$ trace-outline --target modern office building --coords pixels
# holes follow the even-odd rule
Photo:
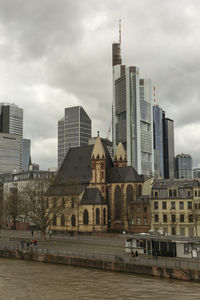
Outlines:
[[[31,140],[29,139],[23,139],[23,159],[22,168],[24,171],[28,171],[30,163],[31,163]]]
[[[154,174],[155,176],[164,177],[164,169],[163,144],[163,110],[158,105],[154,105],[153,108],[153,113],[154,133]]]
[[[174,121],[168,118],[165,118],[165,112],[163,112],[163,142],[164,166],[164,178],[169,179],[173,179],[174,177],[175,168],[174,167],[174,155],[175,157],[174,150]]]
[[[193,171],[193,178],[196,179],[200,178],[200,168],[194,168]]]
[[[73,107],[65,108],[65,116],[61,119],[58,122],[58,166],[59,168],[65,156],[70,148],[78,147],[86,145],[88,145],[88,140],[91,139],[91,120],[85,111],[81,106],[77,106]]]
[[[113,43],[112,48],[113,76],[113,95],[112,118],[112,124],[113,146],[115,151],[117,145],[121,142],[126,150],[128,165],[134,167],[139,174],[143,174],[150,177],[153,173],[154,167],[153,144],[153,122],[152,109],[153,91],[152,84],[150,79],[140,79],[138,67],[134,66],[129,67],[122,64],[120,49],[120,43]]]
[[[21,144],[20,136],[18,135],[4,133],[0,133],[0,174],[6,173],[10,173],[14,170],[18,172],[20,171],[20,148]]]
[[[192,179],[193,174],[192,173],[193,165],[192,161],[192,157],[188,154],[185,154],[184,153],[176,155],[175,160],[175,177],[179,179],[183,178],[188,179]]]
[[[4,103],[0,103],[0,132],[3,133],[14,134],[19,135],[20,141],[20,169],[22,169],[23,151],[23,109],[14,104]]]

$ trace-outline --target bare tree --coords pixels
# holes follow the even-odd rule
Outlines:
[[[41,232],[42,239],[45,240],[46,238],[46,231],[49,226],[53,224],[54,216],[58,217],[65,211],[66,197],[61,197],[65,194],[72,196],[77,190],[77,183],[73,180],[69,180],[66,184],[59,187],[59,194],[56,196],[50,199],[47,194],[49,187],[54,186],[54,182],[48,180],[40,179],[32,182],[27,185],[24,189],[22,193],[22,198],[21,196],[22,202],[21,206],[23,212],[29,221],[35,224],[36,226]],[[49,194],[51,197],[51,192]]]
[[[9,217],[11,217],[13,224],[13,228],[16,229],[16,222],[18,217],[20,213],[20,209],[21,205],[20,204],[20,200],[17,188],[11,188],[9,192],[9,194],[5,202],[4,209],[4,216],[8,218]]]

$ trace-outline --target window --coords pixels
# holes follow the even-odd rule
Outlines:
[[[189,189],[187,192],[187,196],[190,197],[191,195],[191,191]]]
[[[169,193],[169,197],[172,197],[173,193],[173,192],[170,188]]]
[[[156,202],[158,201],[154,202],[154,209],[158,209],[158,202]]]
[[[61,226],[65,226],[65,217],[63,213],[61,216]]]
[[[171,209],[176,209],[175,205],[175,201],[172,201],[171,204]]]
[[[145,214],[147,211],[147,207],[145,205],[143,209],[144,211]]]
[[[167,215],[165,213],[163,216],[163,222],[167,222]]]
[[[74,227],[76,226],[76,219],[75,215],[72,215],[71,220],[71,226]]]
[[[192,209],[192,201],[188,201],[188,209]]]
[[[176,215],[174,214],[171,215],[171,220],[172,222],[176,222]]]
[[[154,196],[156,198],[158,198],[158,191],[155,191]]]
[[[162,203],[162,209],[167,209],[167,204],[164,200]]]
[[[49,206],[49,199],[47,197],[46,202],[46,207],[48,210]]]
[[[57,201],[57,199],[55,197],[53,200],[53,207],[56,207]]]
[[[189,214],[188,219],[189,219],[189,223],[192,223],[193,221],[193,215],[191,214]]]
[[[184,214],[180,214],[180,222],[184,222]]]
[[[188,244],[184,244],[184,254],[189,254],[189,245]]]
[[[184,203],[185,202],[181,201],[179,203],[179,209],[184,209]]]
[[[106,225],[106,208],[104,208],[103,211],[103,224]]]
[[[129,184],[126,189],[126,197],[127,203],[129,203],[133,201],[133,187]]]
[[[99,225],[100,223],[100,211],[98,207],[96,210],[96,225]]]
[[[154,220],[155,222],[159,222],[159,215],[157,214],[154,215]]]
[[[180,234],[181,236],[185,236],[185,229],[186,228],[182,227],[180,229]]]
[[[139,216],[137,219],[137,225],[141,225],[141,220]]]
[[[66,198],[62,197],[62,207],[65,207],[65,199]]]
[[[57,217],[55,213],[53,216],[53,226],[57,226]]]
[[[144,218],[144,225],[148,225],[147,220],[147,218]]]
[[[200,198],[200,190],[198,190],[198,195]]]
[[[195,197],[197,197],[197,190],[195,190]]]
[[[192,237],[194,233],[193,227],[190,227],[189,230],[189,236]]]
[[[134,216],[131,221],[131,224],[134,225]]]
[[[173,196],[176,197],[177,197],[177,190],[173,190]]]
[[[103,181],[104,177],[104,171],[101,171],[101,178]]]
[[[87,209],[85,209],[83,215],[83,223],[84,225],[88,225],[89,221],[89,217]]]
[[[172,235],[176,235],[176,228],[174,227],[172,227]]]
[[[121,189],[118,185],[117,187],[116,185],[114,198],[115,200],[115,219],[118,219],[118,221],[121,217],[122,204],[121,193]]]
[[[142,194],[142,187],[139,183],[137,191],[137,195],[139,198]]]

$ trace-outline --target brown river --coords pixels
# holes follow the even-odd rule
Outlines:
[[[0,300],[31,299],[109,299],[144,299],[165,300],[163,299],[185,300],[200,299],[200,283],[161,279],[138,275],[119,273],[107,272],[99,270],[67,266],[62,265],[48,264],[36,262],[29,262],[21,260],[15,260],[0,258]]]

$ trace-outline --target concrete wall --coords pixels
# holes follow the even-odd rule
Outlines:
[[[93,268],[112,271],[119,272],[126,272],[130,273],[148,275],[160,277],[169,279],[192,280],[200,281],[200,270],[192,270],[184,269],[170,268],[151,266],[139,265],[132,263],[116,262],[106,261],[88,258],[73,257],[48,254],[40,254],[36,253],[19,251],[15,250],[11,251],[4,250],[0,250],[0,257],[9,258],[14,258],[41,262],[62,264],[82,267]]]

